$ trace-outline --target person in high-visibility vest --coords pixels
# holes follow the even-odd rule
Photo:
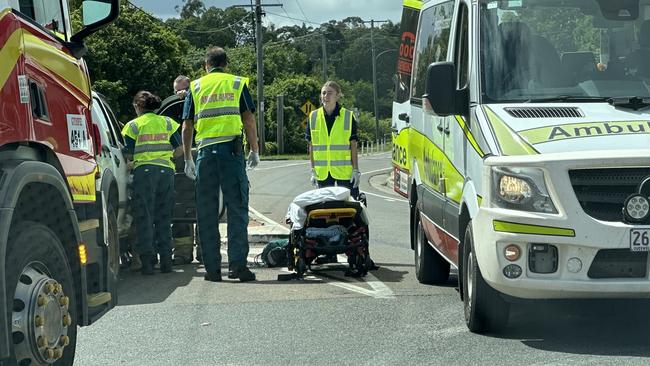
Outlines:
[[[359,186],[361,174],[358,167],[357,138],[357,123],[351,111],[342,107],[339,103],[342,93],[339,84],[333,81],[327,81],[321,88],[320,98],[322,106],[310,114],[305,137],[309,143],[309,152],[312,170],[311,183],[319,188],[333,186],[342,186],[350,189],[352,197],[359,199]],[[326,255],[317,259],[317,263],[333,263],[338,261],[336,255]]]
[[[255,274],[247,268],[247,259],[249,251],[248,232],[248,221],[249,184],[246,172],[246,166],[251,169],[257,166],[259,162],[257,130],[254,115],[255,108],[247,85],[249,79],[227,73],[225,69],[228,64],[225,49],[218,47],[213,47],[207,50],[205,61],[206,75],[191,83],[190,92],[186,98],[183,116],[184,121],[182,132],[185,161],[185,172],[188,177],[196,180],[197,224],[203,260],[206,272],[203,278],[207,281],[218,282],[222,280],[221,271],[220,235],[218,228],[219,202],[219,189],[221,188],[227,212],[228,262],[229,266],[228,279],[238,279],[243,282],[255,280]],[[247,165],[244,157],[242,139],[244,131],[251,148]],[[198,151],[196,164],[191,153],[193,130],[197,130],[195,138]]]
[[[174,165],[172,159],[175,148],[178,155],[180,150],[179,124],[171,118],[156,115],[153,111],[160,107],[160,98],[147,91],[140,91],[134,96],[133,105],[138,117],[125,125],[122,131],[126,143],[125,151],[133,170],[134,199],[132,203],[136,224],[138,231],[135,251],[140,255],[143,275],[154,274],[154,264],[156,260],[156,249],[154,249],[154,242],[160,256],[160,269],[162,273],[172,272],[171,220],[174,203]]]
[[[312,170],[311,179],[312,184],[320,188],[331,186],[343,186],[349,188],[353,197],[358,198],[359,194],[359,186],[361,174],[358,167],[357,136],[357,123],[351,111],[342,107],[339,103],[342,93],[339,84],[333,81],[328,81],[322,86],[320,97],[322,106],[310,114],[305,137],[309,144],[309,152]]]

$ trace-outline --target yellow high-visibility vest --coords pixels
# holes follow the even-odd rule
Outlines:
[[[179,124],[169,117],[160,116],[150,112],[142,115],[126,124],[122,131],[123,136],[132,138],[135,142],[134,157],[134,166],[137,167],[143,165],[154,165],[168,167],[174,169],[175,166],[172,160],[173,154],[173,147],[170,142],[171,137],[179,127]]]
[[[198,149],[214,144],[232,140],[242,134],[243,126],[239,108],[239,102],[244,86],[248,84],[248,79],[230,74],[218,72],[212,72],[199,79],[192,82],[191,89],[195,112],[194,121],[197,133],[195,138]]]
[[[329,173],[334,179],[341,180],[350,180],[353,170],[351,154],[350,140],[352,127],[352,113],[344,108],[340,108],[339,114],[336,118],[330,132],[328,131],[323,108],[321,107],[314,111],[310,115],[310,132],[312,148],[312,155],[317,179],[321,181],[327,179]]]

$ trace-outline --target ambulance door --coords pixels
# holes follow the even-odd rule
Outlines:
[[[446,233],[445,240],[445,254],[453,263],[458,263],[459,226],[460,204],[464,186],[465,168],[465,149],[467,145],[464,128],[463,127],[468,125],[469,117],[468,111],[462,115],[458,115],[446,117],[443,135],[443,143],[446,160],[444,167],[444,187],[446,200],[443,211],[443,225]],[[461,0],[457,2],[454,19],[452,40],[450,41],[449,52],[450,60],[454,62],[456,70],[457,88],[461,93],[463,99],[467,100],[469,68],[469,10],[471,6],[468,1]]]
[[[418,188],[418,199],[422,216],[422,221],[429,238],[439,251],[444,251],[444,239],[442,214],[446,199],[443,180],[443,167],[445,163],[444,150],[444,134],[445,118],[434,115],[429,108],[423,108],[426,102],[424,98],[428,65],[434,62],[446,61],[452,20],[454,9],[454,1],[441,1],[431,5],[422,10],[420,14],[420,24],[416,40],[416,48],[411,86],[411,129],[409,139],[409,152],[412,156],[417,168],[420,179],[422,183]]]

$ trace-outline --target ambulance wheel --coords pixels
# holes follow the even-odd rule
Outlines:
[[[471,332],[478,333],[501,330],[507,326],[510,304],[503,299],[498,292],[488,285],[483,278],[477,262],[473,245],[472,227],[470,222],[467,228],[463,248],[463,261],[462,270],[463,288],[464,316],[467,327]]]
[[[415,259],[415,267],[416,277],[420,283],[437,285],[444,284],[448,281],[450,272],[450,264],[439,254],[432,247],[428,242],[418,213],[416,228]]]
[[[9,235],[6,262],[6,287],[7,301],[5,305],[9,322],[10,338],[10,359],[0,360],[0,364],[13,365],[72,365],[75,353],[77,329],[77,308],[74,281],[68,258],[60,240],[51,229],[40,223],[25,221],[12,228]]]

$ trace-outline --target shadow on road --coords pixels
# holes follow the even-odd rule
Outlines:
[[[540,304],[512,304],[509,325],[503,333],[495,336],[500,338],[521,339],[522,343],[532,348],[548,351],[585,355],[650,357],[650,319],[648,315],[650,301],[644,300],[594,300],[568,303],[554,302]]]

